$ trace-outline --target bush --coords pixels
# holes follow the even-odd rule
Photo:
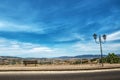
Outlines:
[[[109,53],[105,60],[105,62],[112,64],[113,63],[120,63],[120,57],[116,55],[114,54],[116,53]]]

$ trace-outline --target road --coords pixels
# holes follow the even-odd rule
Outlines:
[[[120,80],[120,70],[113,70],[111,71],[97,71],[93,72],[95,71],[89,72],[76,72],[78,71],[74,72],[59,72],[61,73],[57,72],[59,73],[53,72],[52,73],[50,72],[45,73],[43,72],[44,73],[38,72],[0,72],[0,80]]]

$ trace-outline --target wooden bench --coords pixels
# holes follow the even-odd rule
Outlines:
[[[35,67],[38,63],[37,60],[24,60],[23,63],[26,67],[28,64],[35,64]]]

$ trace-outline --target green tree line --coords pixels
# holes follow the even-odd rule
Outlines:
[[[116,63],[120,63],[120,56],[119,56],[114,53],[110,53],[105,57],[103,58],[103,62],[106,63],[111,63],[109,64]]]

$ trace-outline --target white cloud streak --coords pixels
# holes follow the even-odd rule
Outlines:
[[[37,58],[42,57],[51,57],[66,56],[70,54],[67,53],[67,49],[57,48],[53,48],[41,45],[29,43],[25,43],[21,42],[13,41],[1,38],[0,39],[0,45],[1,43],[0,48],[0,56],[11,56],[26,57],[39,57]]]
[[[37,32],[42,33],[44,33],[44,28],[42,28],[41,24],[38,28],[37,26],[39,25],[31,24],[30,25],[24,24],[19,24],[11,22],[5,21],[0,21],[0,31],[11,31],[16,32],[17,31],[28,32],[32,32],[39,33]],[[40,28],[40,26],[41,26],[41,27]]]
[[[0,39],[0,45],[1,43],[0,48],[0,55],[9,56],[17,56],[28,57],[26,56],[31,57],[33,56],[34,57],[42,57],[49,54],[49,53],[52,54],[55,50],[48,47],[42,46],[36,44],[26,43],[19,42],[6,40],[7,39]],[[46,55],[43,55],[44,54]]]
[[[55,48],[43,46],[41,45],[29,43],[26,43],[14,41],[4,39],[0,39],[0,56],[11,56],[26,57],[51,57],[66,56],[74,56],[78,55],[93,54],[100,54],[99,44],[93,43],[95,42],[87,43],[82,43],[80,42],[72,45],[68,47],[64,46],[63,44],[62,48],[60,45],[55,47]],[[118,54],[119,52],[118,53],[120,45],[120,44],[116,43],[109,44],[107,43],[103,45],[103,52],[104,54],[108,54],[110,52],[114,52]]]
[[[120,39],[120,31],[119,31],[112,33],[107,36],[107,40],[109,41],[118,40]]]
[[[74,52],[84,54],[100,54],[100,48],[99,44],[97,44],[92,42],[90,43],[77,43],[74,45],[72,47],[74,51]],[[110,43],[112,44],[107,43],[102,45],[103,49],[103,53],[106,54],[111,53],[109,52],[114,52],[118,54],[119,53],[120,43],[119,44],[117,43]]]

